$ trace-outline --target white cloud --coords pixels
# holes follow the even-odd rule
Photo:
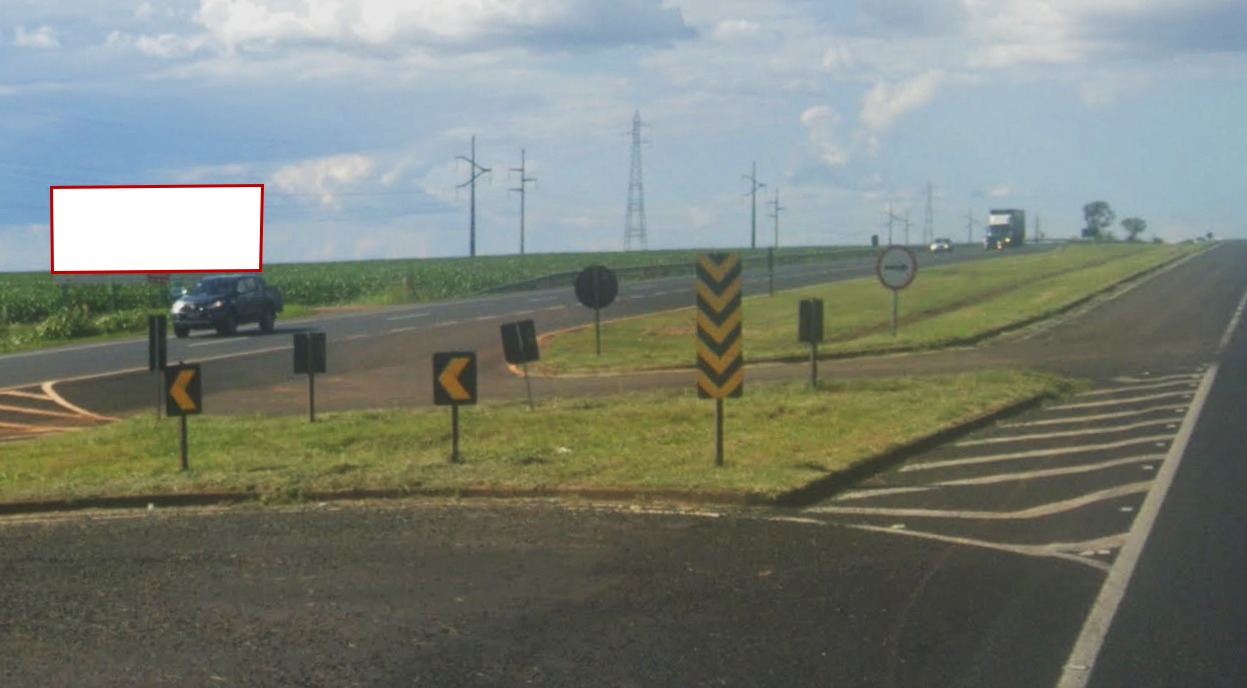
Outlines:
[[[305,0],[293,3],[276,0],[202,0],[195,20],[227,48],[264,48],[279,44],[320,43],[360,47],[456,46],[476,49],[481,43],[516,44],[544,50],[631,44],[664,43],[693,36],[693,30],[685,24],[679,9],[665,7],[660,0],[616,0],[607,4],[596,0],[493,0],[473,2],[458,0],[422,0],[416,3],[397,0]]]
[[[338,200],[335,196],[335,191],[358,181],[365,177],[374,167],[372,159],[368,156],[357,154],[344,154],[301,161],[280,167],[272,176],[273,183],[281,190],[291,193],[307,193],[316,195],[323,206],[338,208]]]
[[[905,81],[895,83],[879,82],[867,92],[863,99],[860,117],[862,125],[870,132],[875,133],[886,131],[903,115],[926,104],[933,99],[937,89],[945,80],[943,73],[936,71],[930,71]]]
[[[848,162],[850,156],[839,143],[837,133],[840,117],[831,107],[824,105],[819,105],[808,108],[802,112],[799,118],[802,125],[807,128],[811,143],[821,160],[825,163],[832,166],[842,166]]]
[[[714,220],[714,215],[712,211],[706,208],[698,206],[692,206],[687,209],[687,220],[689,224],[689,228],[695,231],[702,231],[710,228]]]
[[[1003,198],[1009,196],[1014,192],[1009,184],[1005,183],[1003,184],[999,184],[984,191],[983,195],[988,198]]]
[[[749,40],[757,38],[762,34],[762,27],[756,22],[743,19],[722,20],[716,24],[711,35],[715,41],[728,41]]]
[[[61,47],[55,31],[51,27],[44,25],[30,32],[26,31],[25,27],[17,26],[13,44],[18,47],[24,47],[50,49]]]

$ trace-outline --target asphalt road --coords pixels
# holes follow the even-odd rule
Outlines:
[[[799,510],[724,510],[682,513],[532,504],[403,503],[114,514],[0,520],[0,658],[0,684],[63,686],[165,685],[714,686],[1078,686],[1239,686],[1247,675],[1243,594],[1241,429],[1247,334],[1233,316],[1247,300],[1247,245],[1228,243],[1065,320],[980,349],[848,365],[896,372],[1025,362],[1092,378],[1091,389],[918,456],[856,489]],[[1104,622],[1108,636],[1071,662],[1089,627]],[[1103,602],[1115,593],[1120,601],[1105,618]]]

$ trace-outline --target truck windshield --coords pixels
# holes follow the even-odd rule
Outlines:
[[[231,282],[228,280],[221,280],[204,280],[193,287],[189,292],[190,295],[205,296],[216,296],[229,294],[231,290]]]

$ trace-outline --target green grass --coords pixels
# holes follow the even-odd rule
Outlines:
[[[819,347],[822,354],[876,353],[894,350],[930,349],[954,345],[1014,323],[1051,314],[1109,286],[1192,251],[1195,247],[1116,244],[1075,245],[1042,254],[1010,256],[921,270],[913,284],[900,293],[900,327],[896,338],[890,332],[891,294],[874,277],[820,285],[744,298],[742,307],[744,356],[747,362],[808,358],[809,347],[796,341],[798,302],[806,298],[822,298],[825,304],[827,341]],[[643,369],[688,368],[694,364],[695,310],[687,309],[605,323],[602,332],[603,356],[596,356],[592,326],[545,337],[541,362],[532,369],[543,374],[596,373]]]
[[[774,496],[938,430],[1033,396],[1070,391],[1072,381],[1026,371],[993,371],[967,374],[830,382],[815,391],[799,384],[752,384],[744,398],[726,401],[726,466],[713,467],[713,402],[697,399],[692,388],[601,397],[567,398],[542,402],[534,413],[523,404],[493,404],[461,409],[463,461],[450,464],[449,409],[361,411],[325,415],[312,425],[299,418],[199,416],[189,418],[190,472],[178,471],[177,421],[138,417],[86,431],[5,445],[0,470],[0,501],[46,500],[157,493],[245,491],[263,498],[284,499],[310,493],[358,489],[451,489],[618,488],[723,491]]]

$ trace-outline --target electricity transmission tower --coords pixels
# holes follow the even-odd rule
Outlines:
[[[923,236],[923,243],[929,244],[934,241],[933,210],[933,185],[928,181]]]
[[[968,210],[966,215],[967,239],[967,243],[973,243],[973,231],[976,221],[971,210]]]
[[[757,206],[756,201],[757,195],[757,191],[765,187],[766,185],[757,181],[756,172],[756,162],[752,162],[751,175],[742,175],[743,179],[749,181],[751,185],[750,191],[745,193],[751,197],[751,247],[756,249],[757,245],[756,236],[756,215]]]
[[[462,188],[466,186],[470,187],[470,257],[475,257],[476,253],[476,180],[483,174],[491,172],[491,168],[486,168],[476,163],[475,148],[475,135],[471,140],[471,157],[457,156],[458,159],[468,162],[471,167],[471,176],[468,181],[461,184],[456,188]]]
[[[773,211],[768,215],[774,219],[774,247],[779,248],[779,222],[780,212],[787,209],[780,205],[779,196],[779,189],[776,187],[774,200],[770,202]]]
[[[647,232],[643,185],[641,148],[643,143],[641,130],[644,125],[637,109],[634,113],[632,128],[632,148],[630,174],[625,225],[625,250],[647,250]]]
[[[911,226],[909,209],[907,208],[903,217],[904,225],[905,246],[910,246],[910,232]]]
[[[525,207],[526,185],[537,180],[526,176],[525,159],[526,151],[522,147],[521,152],[521,165],[517,168],[510,168],[510,171],[519,173],[519,187],[509,190],[520,193],[520,236],[519,251],[520,255],[525,255]]]

